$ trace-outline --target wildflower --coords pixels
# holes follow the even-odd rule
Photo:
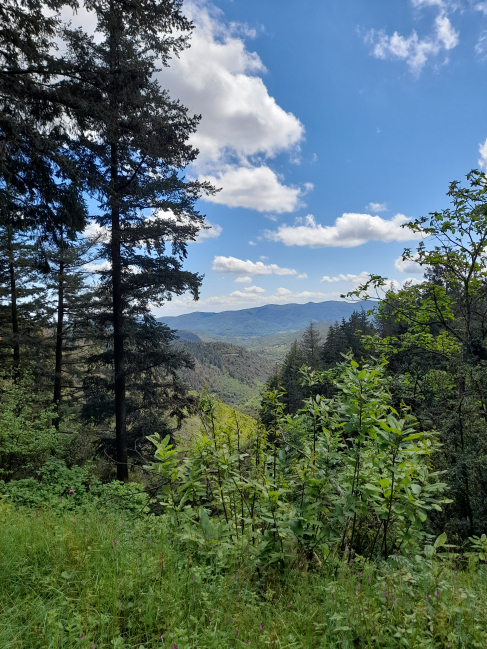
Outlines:
[[[370,582],[370,577],[369,578],[368,576],[367,581]]]
[[[231,620],[228,620],[228,623],[231,623]]]
[[[261,624],[260,627],[263,631],[264,628],[264,624]]]
[[[440,593],[438,590],[436,593],[436,596],[439,596],[440,594]]]
[[[359,585],[358,584],[354,587],[357,589],[359,589]]]
[[[362,610],[359,610],[359,614],[363,613],[362,612]]]
[[[214,610],[209,611],[212,613],[214,613]]]
[[[239,637],[239,633],[240,632],[236,631],[236,637]]]
[[[123,523],[121,527],[122,527],[123,530],[125,527],[125,526]]]
[[[391,594],[391,599],[394,600],[394,596],[392,595]]]
[[[162,634],[159,634],[159,638],[162,638]]]
[[[85,637],[84,633],[82,633],[80,637],[82,639]]]
[[[208,622],[211,622],[211,618],[207,619],[210,621]]]
[[[247,638],[246,643],[247,644],[249,644],[249,640]]]
[[[70,495],[71,494],[74,494],[75,493],[73,489],[69,490]]]
[[[332,601],[335,602],[335,598],[332,598]]]
[[[113,545],[116,545],[116,540],[114,540],[112,541]]]
[[[151,539],[149,539],[148,542],[151,543]]]
[[[347,597],[347,600],[350,600],[350,597]]]
[[[339,640],[342,642],[345,640],[342,638]]]
[[[428,593],[426,596],[426,599],[429,599],[430,597],[430,596]]]
[[[388,596],[387,592],[384,592],[384,597],[388,598],[387,597],[387,594]]]
[[[235,580],[238,578],[235,576],[232,578]]]
[[[58,497],[58,501],[61,501],[61,497]]]

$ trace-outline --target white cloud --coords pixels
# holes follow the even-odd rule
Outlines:
[[[459,34],[453,27],[443,8],[445,3],[433,1],[417,0],[416,6],[423,4],[435,5],[440,7],[440,12],[435,19],[434,34],[421,39],[414,29],[408,37],[401,36],[397,31],[392,36],[388,36],[383,30],[369,30],[365,41],[373,44],[372,55],[380,59],[397,59],[406,61],[413,75],[419,75],[429,57],[438,55],[443,50],[449,51],[459,44]]]
[[[487,170],[487,138],[484,143],[479,145],[479,147],[480,159],[478,160],[479,166]]]
[[[375,213],[387,211],[387,207],[386,203],[380,203],[370,202],[366,207],[367,210]]]
[[[261,287],[257,286],[251,286],[249,287],[245,287],[245,289],[244,290],[249,293],[260,294],[264,293],[267,291]]]
[[[274,211],[278,213],[291,212],[299,208],[302,204],[300,198],[304,193],[300,188],[283,185],[274,171],[268,165],[250,166],[225,165],[224,168],[213,174],[200,174],[200,180],[206,180],[223,190],[212,196],[206,197],[207,201],[232,207],[242,207],[256,210],[260,212]]]
[[[234,207],[238,206],[261,211],[290,212],[299,206],[299,190],[285,185],[263,160],[274,158],[277,154],[288,152],[293,160],[298,156],[300,143],[304,137],[304,127],[297,117],[280,107],[270,95],[262,79],[266,69],[258,54],[248,50],[244,38],[253,38],[256,32],[239,23],[224,23],[223,12],[204,0],[191,0],[185,3],[185,13],[196,25],[192,35],[190,48],[182,52],[179,59],[173,59],[169,68],[164,68],[158,75],[161,84],[193,112],[203,116],[196,133],[191,137],[191,143],[201,151],[195,167],[200,178],[211,178],[215,185],[224,190],[208,200]]]
[[[475,47],[475,52],[481,59],[485,59],[487,52],[487,30],[484,30],[481,34],[477,43]]]
[[[260,261],[255,263],[249,260],[244,261],[234,257],[215,256],[213,263],[212,269],[219,273],[232,273],[246,275],[254,275],[258,276],[274,274],[277,275],[296,275],[297,273],[295,269],[282,268],[274,264],[267,265]]]
[[[248,276],[244,276],[242,277],[237,277],[235,280],[236,283],[252,283],[252,278]]]
[[[281,225],[277,231],[266,231],[266,238],[281,242],[288,246],[294,245],[316,247],[341,247],[348,248],[362,245],[371,240],[386,242],[397,241],[407,241],[421,238],[421,234],[414,234],[408,229],[400,226],[410,220],[405,216],[399,213],[390,220],[385,220],[378,216],[373,216],[366,214],[345,213],[341,217],[337,218],[333,226],[325,226],[316,223],[313,216],[309,215],[303,219],[296,219],[295,226]]]
[[[480,11],[486,15],[487,15],[487,2],[479,2],[473,7],[477,10]]]
[[[442,0],[412,0],[412,2],[413,6],[417,7],[422,6],[436,6],[443,7],[444,5],[444,1]]]
[[[90,272],[96,273],[96,272],[109,270],[111,268],[111,264],[109,261],[105,261],[98,264],[92,263],[90,263],[84,264],[83,268]]]
[[[357,284],[367,281],[370,277],[370,273],[363,271],[360,275],[352,274],[341,274],[335,277],[325,276],[320,280],[321,282],[330,283],[340,282],[344,281],[351,282]]]
[[[400,256],[394,263],[395,268],[401,272],[406,273],[419,274],[423,274],[425,270],[415,259],[405,260]],[[418,256],[414,255],[412,256],[415,258]]]
[[[100,226],[99,224],[94,221],[90,221],[83,232],[83,236],[88,239],[96,239],[100,241],[100,243],[109,241],[110,229],[105,227]]]
[[[254,242],[250,240],[249,242],[248,240],[248,244],[252,246],[254,246],[258,245]]]
[[[297,274],[297,279],[307,279],[308,277],[309,276],[305,273],[303,273],[298,275]]]
[[[222,227],[218,224],[214,224],[206,220],[205,224],[210,227],[207,229],[201,229],[198,233],[196,240],[197,243],[201,243],[205,239],[217,238],[221,235],[222,231]]]

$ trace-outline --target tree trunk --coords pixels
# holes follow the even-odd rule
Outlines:
[[[17,296],[16,281],[14,263],[14,255],[12,235],[12,228],[10,224],[7,228],[8,236],[9,269],[10,281],[11,303],[12,332],[13,336],[13,344],[12,342],[13,351],[14,381],[17,381],[19,375],[20,355],[19,330],[17,304]]]
[[[119,40],[123,27],[120,16],[121,7],[116,7],[114,0],[110,0],[110,70],[112,78],[110,102],[111,106],[111,122],[108,126],[110,147],[111,221],[112,230],[111,237],[112,287],[115,390],[116,443],[117,467],[117,478],[124,482],[128,482],[127,434],[126,427],[126,397],[124,355],[121,250],[120,241],[121,236],[120,219],[120,199],[118,181],[119,151],[118,147],[119,129],[119,108],[118,104],[119,84],[119,60],[120,56],[119,45]]]
[[[54,421],[56,429],[59,429],[60,415],[61,393],[62,380],[63,340],[64,295],[64,266],[62,257],[63,253],[63,229],[61,229],[61,239],[58,284],[58,294],[57,317],[56,336],[55,359],[55,366],[54,389],[53,401],[56,409],[56,417]]]
[[[126,415],[126,405],[125,400],[126,396],[124,364],[123,312],[121,277],[120,231],[120,209],[117,182],[118,173],[118,148],[116,144],[111,144],[111,177],[112,191],[111,208],[112,224],[111,243],[113,320],[114,348],[115,394],[116,438],[117,462],[117,479],[128,483]]]

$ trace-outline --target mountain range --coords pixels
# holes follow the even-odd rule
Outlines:
[[[354,303],[349,303],[342,301],[327,301],[319,303],[310,302],[306,304],[269,305],[233,311],[224,311],[219,313],[207,312],[196,312],[175,316],[163,316],[157,320],[168,325],[171,329],[184,330],[184,339],[188,340],[187,335],[191,332],[196,334],[201,338],[200,334],[206,334],[207,339],[221,340],[244,343],[250,339],[263,338],[289,332],[298,331],[306,327],[312,322],[322,322],[326,321],[331,324],[344,318],[348,319],[353,312],[361,309],[370,310],[376,303],[371,301],[365,301]]]

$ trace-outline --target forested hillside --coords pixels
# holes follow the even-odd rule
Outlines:
[[[181,370],[181,376],[188,382],[192,389],[201,392],[206,389],[219,397],[224,403],[235,406],[247,413],[256,415],[258,411],[263,387],[273,369],[273,362],[261,354],[249,351],[241,347],[225,343],[212,343],[184,341],[177,343],[177,347],[182,349],[194,359],[194,368]]]

